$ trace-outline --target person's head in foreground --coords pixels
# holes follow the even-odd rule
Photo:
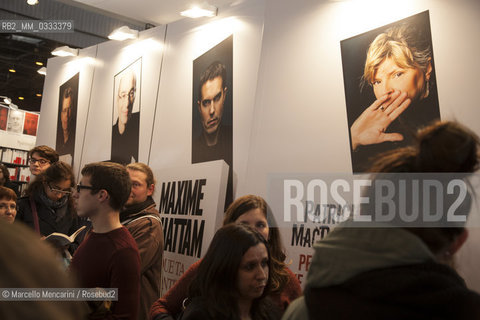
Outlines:
[[[0,288],[71,288],[77,287],[70,278],[68,278],[53,249],[47,244],[42,241],[27,227],[21,224],[12,224],[6,223],[0,219]],[[6,301],[0,302],[0,319],[31,319],[46,320],[55,319],[74,320],[85,319],[86,310],[82,301],[41,301],[36,298],[29,301]],[[5,289],[11,298],[14,293]],[[42,289],[37,289],[40,294]],[[3,297],[6,298],[6,292]]]
[[[409,203],[398,196],[392,199],[396,209],[392,211],[401,218],[402,202],[409,216],[416,211],[421,218],[413,222],[397,220],[402,223],[398,225],[382,222],[364,223],[348,220],[338,225],[322,240],[315,243],[315,251],[309,271],[303,298],[291,304],[284,319],[304,318],[308,313],[311,319],[345,319],[364,315],[371,319],[478,319],[480,315],[480,295],[468,289],[464,281],[452,267],[453,256],[462,246],[469,235],[462,222],[451,223],[448,219],[436,226],[431,225],[425,217],[425,208],[422,203],[425,193]],[[452,177],[462,179],[469,176],[479,168],[479,138],[473,133],[456,122],[438,122],[418,132],[418,142],[414,146],[393,150],[382,155],[369,171],[374,172],[372,184],[387,177],[407,183],[407,193],[413,193],[413,184],[408,187],[413,177],[422,182],[434,178],[440,179],[442,173]],[[468,214],[479,214],[471,211],[472,192],[467,188],[464,200],[459,207]],[[447,208],[455,204],[445,191],[440,201],[443,205],[443,212],[437,207],[435,213],[443,214],[448,218]],[[361,213],[367,213],[372,211],[361,208]],[[401,174],[396,176],[387,174]]]
[[[371,172],[388,173],[473,173],[479,168],[479,152],[480,140],[472,131],[455,122],[437,122],[418,132],[417,137],[417,145],[413,147],[397,149],[383,155],[372,167]],[[457,252],[469,236],[467,231],[463,226],[442,228],[414,227],[406,229],[420,238],[429,248],[439,261],[449,263],[453,261],[453,254]],[[470,211],[472,194],[468,191],[463,205],[469,206],[466,211]],[[453,202],[445,196],[443,200],[445,209],[452,206]]]

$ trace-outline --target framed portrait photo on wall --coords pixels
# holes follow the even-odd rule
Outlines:
[[[429,13],[426,11],[342,41],[341,49],[352,164],[353,173],[367,172],[375,159],[383,152],[410,145],[415,141],[415,135],[418,129],[440,119],[439,107]]]

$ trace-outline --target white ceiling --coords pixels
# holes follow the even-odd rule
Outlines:
[[[170,23],[183,18],[179,13],[194,5],[198,5],[206,2],[202,0],[63,0],[62,2],[74,4],[78,3],[129,18],[140,22],[149,23],[156,25],[161,25]],[[208,4],[213,5],[219,8],[219,12],[223,9],[243,1],[227,0],[208,0]]]

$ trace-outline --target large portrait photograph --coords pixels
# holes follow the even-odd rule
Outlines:
[[[431,33],[430,27],[429,12],[425,11],[407,18],[353,37],[340,42],[341,50],[352,165],[353,173],[369,172],[373,162],[381,153],[414,143],[417,130],[435,121],[440,119],[439,107]]]
[[[233,116],[232,98],[233,94],[233,34],[193,61],[192,126],[192,163],[197,163],[223,159],[229,166],[229,175],[227,187],[226,202],[228,204],[233,200],[233,158],[232,154]]]
[[[79,73],[78,73],[59,87],[59,97],[57,125],[56,150],[63,161],[73,165],[74,154],[75,150],[75,140],[77,120],[77,112],[79,80]]]
[[[141,78],[142,60],[140,57],[114,76],[114,87],[113,100],[112,123],[111,160],[123,164],[138,162],[140,115]]]

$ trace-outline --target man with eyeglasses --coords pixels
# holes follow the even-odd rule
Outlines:
[[[201,134],[192,140],[192,163],[196,163],[222,159],[229,165],[229,175],[226,199],[226,206],[233,200],[232,185],[232,126],[228,125],[222,124],[222,118],[224,114],[226,101],[231,102],[231,98],[227,100],[228,88],[226,83],[227,77],[227,73],[225,65],[219,61],[215,61],[208,66],[201,76],[198,88],[198,100],[196,104],[202,127]]]
[[[136,95],[136,75],[132,68],[128,68],[119,75],[120,78],[115,100],[118,114],[117,122],[115,124],[112,128],[112,140],[111,157],[112,161],[124,164],[138,161],[139,126],[140,112],[132,113]]]
[[[126,166],[132,185],[130,195],[123,209],[120,213],[120,219],[122,224],[127,228],[134,238],[137,244],[140,253],[141,267],[141,282],[139,319],[147,319],[149,314],[150,306],[160,297],[162,261],[164,241],[162,224],[159,213],[156,209],[156,204],[152,197],[155,190],[155,179],[152,171],[150,167],[143,163],[133,163]]]
[[[130,195],[131,189],[130,177],[124,166],[110,162],[99,162],[86,165],[81,171],[82,177],[73,196],[77,205],[77,212],[80,217],[88,218],[92,224],[92,231],[88,234],[75,252],[70,267],[77,279],[81,288],[118,288],[118,301],[113,301],[109,312],[100,318],[136,320],[139,306],[140,270],[140,259],[138,249],[134,239],[127,229],[120,224],[119,213]],[[90,318],[98,316],[100,311],[93,309]]]
[[[52,164],[58,162],[59,156],[57,152],[53,149],[45,145],[40,145],[42,146],[37,146],[32,149],[28,152],[29,164],[29,168],[32,175],[37,176],[48,168]]]

